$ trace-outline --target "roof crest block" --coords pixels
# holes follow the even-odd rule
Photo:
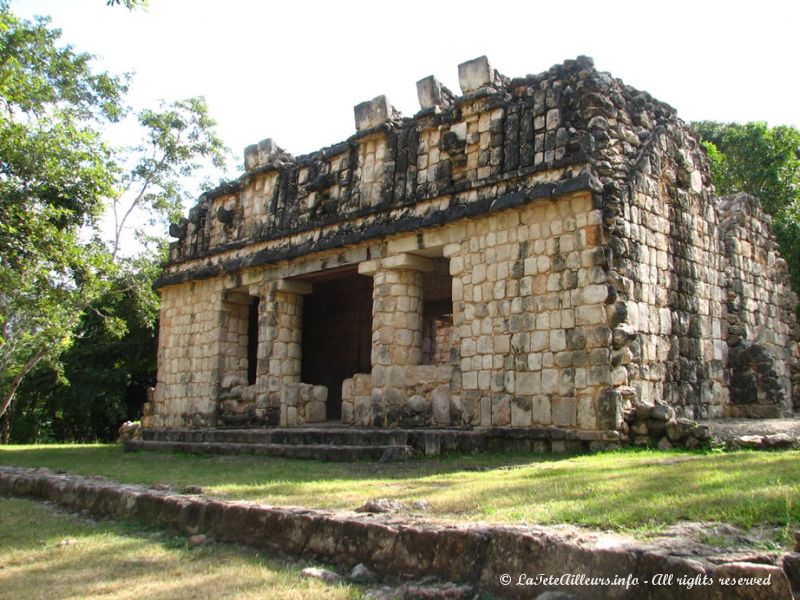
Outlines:
[[[400,114],[390,102],[384,94],[367,101],[357,104],[354,108],[354,113],[356,128],[357,131],[363,131],[377,127],[392,119],[399,118]]]
[[[464,94],[474,92],[482,88],[489,87],[496,85],[497,79],[495,71],[491,66],[487,57],[485,55],[465,62],[458,65],[459,86]]]

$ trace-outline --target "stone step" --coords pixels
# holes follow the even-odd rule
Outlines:
[[[197,454],[244,455],[269,456],[287,458],[312,459],[316,460],[338,462],[375,461],[388,461],[405,460],[413,457],[415,453],[411,446],[398,444],[384,445],[342,445],[320,444],[290,444],[234,442],[209,442],[130,440],[124,443],[125,451],[151,450],[162,451],[179,451]]]
[[[387,430],[320,427],[322,428],[248,429],[173,430],[144,430],[143,435],[145,440],[154,441],[198,443],[202,442],[221,443],[308,445],[368,446],[381,446],[404,445],[408,443],[408,433],[403,430]]]
[[[533,452],[541,453],[556,452],[579,452],[591,449],[593,443],[603,443],[602,432],[586,432],[550,427],[526,428],[478,428],[472,429],[446,428],[385,429],[325,425],[313,427],[271,428],[253,429],[183,429],[161,430],[146,429],[141,432],[145,442],[171,444],[171,450],[205,444],[220,444],[240,448],[240,453],[247,453],[250,446],[337,447],[369,448],[410,447],[420,455],[437,455],[443,453],[470,453],[492,451]],[[378,450],[372,455],[382,456]]]

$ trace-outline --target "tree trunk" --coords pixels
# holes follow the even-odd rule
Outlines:
[[[5,415],[13,398],[23,379],[44,357],[46,353],[46,349],[41,349],[31,356],[22,369],[9,384],[2,399],[0,399],[0,417]]]
[[[10,436],[10,415],[8,411],[0,418],[0,443],[7,445],[9,444]]]

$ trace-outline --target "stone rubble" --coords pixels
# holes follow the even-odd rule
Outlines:
[[[344,581],[343,577],[334,571],[327,569],[316,567],[307,567],[302,570],[301,573],[304,577],[308,577],[321,580],[326,583],[330,583],[334,584]]]

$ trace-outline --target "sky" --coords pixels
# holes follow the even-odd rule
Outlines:
[[[596,67],[674,106],[684,120],[752,121],[800,126],[800,83],[796,63],[800,2],[682,1],[663,2],[581,1],[558,2],[485,0],[380,2],[340,1],[152,0],[146,12],[106,6],[106,0],[11,0],[11,10],[22,16],[49,15],[67,43],[98,56],[97,66],[115,73],[134,72],[129,102],[139,108],[194,95],[204,95],[223,139],[240,162],[244,146],[268,137],[296,156],[342,141],[355,133],[353,105],[384,93],[405,116],[419,111],[415,82],[431,73],[458,94],[457,64],[484,54],[499,71],[512,77],[545,71],[554,64],[582,54],[593,57]]]

